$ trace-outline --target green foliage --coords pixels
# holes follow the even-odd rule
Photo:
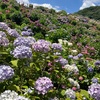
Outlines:
[[[77,14],[89,17],[89,18],[97,20],[100,20],[100,6],[93,6],[95,7],[91,6],[93,7],[86,8],[75,13],[76,14]]]

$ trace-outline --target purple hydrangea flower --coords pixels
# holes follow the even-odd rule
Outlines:
[[[92,67],[88,67],[87,71],[91,73],[92,73],[94,69]]]
[[[68,64],[68,61],[65,59],[61,57],[59,57],[58,61],[62,66],[66,66],[64,65]]]
[[[38,94],[43,94],[43,95],[47,93],[53,86],[52,81],[47,77],[40,77],[40,79],[39,77],[35,83],[35,89],[37,90]]]
[[[100,64],[100,60],[98,60],[95,62],[95,66],[99,66]]]
[[[0,22],[0,29],[7,30],[8,29],[8,25],[6,23],[2,22]]]
[[[0,67],[0,82],[1,82],[8,79],[12,78],[13,74],[14,76],[14,71],[10,66],[2,65]]]
[[[10,27],[7,31],[10,36],[16,37],[16,38],[20,36],[19,33],[15,30],[17,29],[10,29]]]
[[[15,39],[13,44],[15,45],[13,46],[19,46],[23,45],[29,47],[33,46],[31,45],[35,43],[33,42],[36,42],[35,38],[28,36],[30,37],[19,37]]]
[[[50,49],[51,43],[47,41],[43,40],[38,40],[38,41],[34,43],[32,47],[33,47],[34,51],[39,52],[41,52],[46,53],[50,51]]]
[[[100,100],[100,84],[96,83],[93,83],[93,84],[89,86],[88,92],[91,96],[92,97],[96,100]]]
[[[0,32],[0,36],[2,37],[6,37],[6,36],[5,32],[1,31]]]
[[[32,56],[32,52],[31,48],[27,47],[22,45],[23,46],[19,46],[15,48],[12,54],[13,54],[15,58],[21,58],[19,59],[26,58],[31,58]]]
[[[9,40],[5,37],[0,36],[0,46],[4,46],[5,47],[9,45]]]
[[[52,48],[55,50],[62,51],[62,45],[58,43],[53,43],[51,47]]]

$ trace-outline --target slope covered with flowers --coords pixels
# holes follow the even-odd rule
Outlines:
[[[49,9],[41,7],[36,7],[38,8],[33,9],[31,4],[28,8],[22,5],[20,5],[13,0],[7,1],[9,0],[3,0],[0,5],[0,10],[1,14],[0,25],[0,100],[99,100],[100,98],[100,69],[100,53],[99,32],[100,30],[99,23],[94,20],[90,20],[90,19],[85,17],[72,15],[68,15],[63,11],[59,12],[55,12],[53,9]]]

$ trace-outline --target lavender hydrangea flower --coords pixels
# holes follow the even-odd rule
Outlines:
[[[4,92],[0,94],[0,100],[29,100],[29,99],[22,96],[19,96],[18,93],[17,93],[14,91],[9,90],[5,90]]]
[[[8,79],[12,78],[14,74],[14,71],[10,66],[2,65],[0,67],[0,82],[1,82]],[[1,99],[0,98],[0,100],[1,100]]]
[[[8,25],[6,23],[2,22],[0,22],[0,29],[7,30],[8,29]]]
[[[46,53],[50,51],[50,49],[51,43],[47,41],[43,40],[39,40],[33,44],[32,47],[34,50],[34,51],[39,52]]]
[[[100,100],[100,84],[96,83],[93,83],[93,84],[89,86],[88,91],[88,92],[90,95],[92,97],[96,100]]]
[[[20,36],[19,33],[15,30],[17,29],[10,29],[10,27],[7,31],[10,36],[16,37],[16,38]]]
[[[6,37],[6,36],[5,32],[1,31],[0,32],[0,36],[2,37]]]
[[[37,90],[38,94],[43,94],[43,95],[47,93],[53,86],[52,81],[47,77],[40,77],[40,79],[39,77],[35,83],[35,89]]]
[[[20,58],[18,59],[27,58],[31,58],[32,56],[32,52],[31,48],[27,47],[22,45],[23,46],[19,46],[15,48],[12,54],[13,54],[15,58]]]
[[[62,51],[62,45],[58,43],[53,43],[51,47],[52,48],[55,50]]]
[[[63,66],[69,63],[68,62],[66,59],[65,59],[61,57],[59,57],[58,62]]]
[[[69,55],[68,58],[71,59],[73,58],[73,55]]]
[[[29,47],[31,47],[33,43],[34,44],[36,42],[35,38],[28,36],[30,37],[19,37],[15,39],[13,44],[15,45],[13,46],[19,46],[23,45]]]
[[[69,98],[71,99],[69,100],[75,100],[76,98],[75,92],[71,89],[67,89],[65,92],[66,97]]]
[[[83,54],[79,53],[77,56],[80,58],[83,57]]]
[[[74,60],[78,60],[80,58],[77,56],[73,56],[73,57]]]
[[[5,37],[0,36],[0,46],[4,46],[5,47],[9,45],[9,40]]]

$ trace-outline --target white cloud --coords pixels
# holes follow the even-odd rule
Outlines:
[[[30,4],[29,0],[16,0],[18,3],[23,4],[23,2],[25,6],[26,5],[32,4],[34,9],[36,6],[40,6],[47,7],[49,9],[53,9],[57,11],[59,11],[59,8],[61,7],[57,6],[54,7],[50,4],[45,3],[43,4],[31,3]]]
[[[100,0],[83,0],[83,3],[81,7],[80,6],[80,10],[81,10],[88,7],[93,6],[99,5],[100,1]]]

